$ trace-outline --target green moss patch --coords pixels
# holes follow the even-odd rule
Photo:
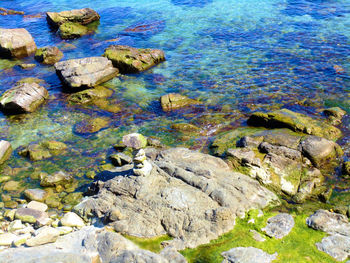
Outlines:
[[[168,240],[171,240],[171,237],[167,235],[165,235],[153,238],[142,238],[131,236],[125,235],[124,237],[128,239],[136,244],[142,249],[148,250],[153,252],[158,253],[163,249],[163,245],[162,247],[161,243]]]
[[[273,262],[336,262],[333,258],[317,249],[315,243],[320,242],[325,235],[325,233],[308,228],[306,224],[306,219],[309,215],[294,215],[295,225],[289,235],[279,240],[265,236],[261,229],[266,226],[266,221],[277,213],[266,213],[263,217],[258,217],[257,211],[252,211],[243,219],[238,219],[235,228],[230,232],[207,244],[198,247],[194,249],[187,249],[181,252],[186,257],[190,263],[205,263],[209,262],[214,263],[221,263],[223,259],[221,253],[235,247],[247,247],[252,246],[261,249],[270,254],[277,252],[279,257]],[[259,242],[254,239],[250,230],[256,230],[267,240],[264,242]],[[254,219],[255,223],[248,223],[249,219]]]

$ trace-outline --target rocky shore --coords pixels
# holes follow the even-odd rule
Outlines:
[[[287,262],[289,245],[294,241],[300,247],[305,242],[305,249],[315,254],[315,258],[325,258],[325,262],[346,261],[350,255],[350,209],[348,205],[333,206],[329,203],[335,171],[345,178],[350,175],[350,164],[343,159],[343,150],[337,142],[343,135],[339,126],[347,113],[339,107],[326,108],[319,116],[313,117],[285,108],[267,112],[256,111],[245,118],[240,127],[220,129],[221,121],[189,123],[173,123],[170,128],[184,135],[201,132],[199,123],[209,131],[214,125],[215,137],[204,152],[182,147],[170,147],[155,138],[136,133],[127,133],[123,136],[110,138],[114,144],[105,147],[103,164],[85,174],[88,183],[81,184],[77,175],[67,169],[49,172],[38,170],[30,174],[30,179],[36,182],[38,188],[29,188],[23,183],[7,175],[0,175],[0,262],[102,262],[153,262],[175,263],[196,262],[192,256],[210,246],[217,247],[215,262]],[[61,81],[63,90],[69,90],[65,101],[74,105],[94,104],[113,113],[119,112],[119,108],[105,103],[113,92],[102,84],[123,75],[140,73],[158,65],[166,60],[163,50],[110,44],[100,56],[66,59],[64,51],[55,46],[37,48],[35,40],[25,28],[9,29],[0,28],[0,54],[1,58],[20,59],[32,56],[41,66],[51,67]],[[9,117],[21,114],[34,114],[50,97],[46,84],[40,79],[24,78],[0,96],[0,110]],[[47,22],[62,39],[78,38],[96,31],[100,15],[89,7],[84,9],[59,12],[46,12]],[[33,163],[64,155],[73,150],[70,144],[54,140],[33,141],[29,144],[12,147],[10,140],[0,140],[0,163],[5,169],[7,161],[15,155]],[[172,114],[185,109],[201,110],[208,106],[199,99],[189,98],[181,93],[163,93],[155,103],[163,114]],[[104,117],[92,117],[75,123],[73,133],[85,136],[97,136],[111,125],[111,120]],[[299,262],[310,262],[312,258],[302,253]],[[31,68],[30,64],[23,64],[22,69]],[[306,241],[307,235],[315,236]]]

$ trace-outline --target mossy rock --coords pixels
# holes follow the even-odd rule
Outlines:
[[[67,22],[59,26],[59,33],[62,39],[71,39],[78,38],[87,34],[90,32],[88,27],[79,24],[77,23]]]
[[[37,84],[41,84],[45,83],[45,81],[41,79],[33,77],[27,77],[29,78],[24,78],[16,82],[17,86],[18,85],[26,83],[31,84],[35,83]]]
[[[90,103],[97,99],[107,98],[111,96],[113,93],[113,91],[102,86],[98,86],[96,87],[91,89],[87,89],[73,94],[68,97],[69,102],[75,103],[78,104],[85,104]]]
[[[187,133],[195,132],[199,132],[200,130],[201,129],[192,124],[186,123],[176,123],[171,125],[171,129],[172,129],[176,131]]]
[[[196,105],[200,104],[200,102],[196,100],[189,98],[186,96],[176,93],[168,93],[170,94],[163,95],[160,99],[161,106],[164,112],[165,111],[172,111],[181,108],[186,107],[192,105]]]
[[[339,139],[342,135],[341,131],[337,128],[331,125],[326,122],[319,121],[305,115],[291,111],[287,109],[282,109],[269,113],[265,113],[259,112],[252,114],[248,120],[248,124],[254,126],[262,126],[268,128],[287,128],[293,131],[323,137],[327,139],[334,140]]]
[[[35,55],[35,59],[39,62],[43,64],[50,65],[52,65],[59,61],[63,58],[63,53],[56,47],[42,47],[44,48],[37,49]]]
[[[222,156],[228,149],[232,148],[236,148],[237,141],[241,138],[248,135],[252,135],[253,134],[264,130],[265,129],[257,128],[249,128],[241,127],[231,131],[220,134],[217,136],[211,146],[211,149],[215,155]]]
[[[350,177],[350,161],[345,162],[343,164],[342,173],[344,177]]]
[[[110,120],[106,118],[98,117],[99,118],[88,119],[90,120],[85,120],[76,124],[74,127],[74,132],[80,134],[90,134],[95,133],[105,128],[109,127],[110,123]]]

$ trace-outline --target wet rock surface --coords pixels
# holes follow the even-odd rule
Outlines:
[[[109,220],[105,215],[111,214],[111,210],[119,210],[122,216],[118,216],[116,220],[109,223],[118,232],[132,236],[151,237],[168,234],[175,239],[169,242],[181,248],[188,247],[193,247],[206,243],[233,228],[236,216],[243,216],[246,211],[253,208],[261,208],[279,203],[278,198],[272,193],[247,176],[232,172],[226,163],[219,158],[182,148],[176,148],[159,152],[154,160],[146,160],[152,163],[153,168],[150,174],[146,176],[135,176],[131,170],[126,171],[124,176],[117,176],[104,182],[98,181],[93,187],[97,194],[85,200],[73,209],[84,218],[92,215]],[[137,210],[137,215],[133,212]]]
[[[48,91],[43,87],[35,83],[22,83],[4,92],[0,98],[0,102],[1,110],[7,114],[11,114],[26,113],[34,112],[48,97]]]
[[[63,24],[67,22],[71,22],[76,23],[83,25],[86,25],[91,23],[100,19],[100,17],[97,12],[89,8],[86,8],[82,9],[78,9],[67,11],[63,11],[58,13],[54,12],[46,12],[48,24],[58,27]]]
[[[111,60],[114,66],[114,67],[118,68],[120,72],[124,74],[129,73],[137,73],[148,69],[160,63],[161,62],[165,61],[165,55],[163,51],[156,49],[140,49],[127,46],[117,45],[112,45],[105,50],[104,56]]]
[[[258,263],[256,262],[263,263],[269,263],[276,259],[277,257],[277,253],[276,253],[272,255],[267,253],[260,249],[252,247],[236,247],[238,248],[233,248],[230,250],[222,253],[223,258],[225,259],[221,262],[224,263]]]
[[[55,68],[58,75],[60,77],[64,84],[73,89],[91,88],[99,84],[107,81],[118,75],[118,69],[114,68],[111,62],[107,58],[101,57],[88,57],[90,58],[76,59],[68,60],[59,62],[55,64]]]
[[[49,47],[44,47],[36,50],[35,55],[35,59],[39,62],[48,65],[54,65],[55,63],[59,61],[63,58],[63,54],[57,47],[51,46]]]
[[[288,128],[294,131],[326,138],[330,140],[338,139],[342,135],[341,131],[337,128],[325,122],[319,121],[305,115],[291,111],[287,109],[282,109],[273,112],[267,113],[263,113],[259,112],[252,114],[248,121],[248,124],[254,126],[263,126],[269,128]]]
[[[335,213],[330,212],[325,210],[318,210],[312,215],[308,218],[306,222],[308,226],[316,230],[320,230],[329,234],[330,236],[324,237],[320,243],[316,243],[317,248],[322,251],[328,254],[334,258],[339,261],[343,261],[347,259],[350,255],[350,224],[347,217],[343,215]]]
[[[181,108],[186,107],[186,106],[199,104],[199,102],[195,100],[189,98],[180,94],[175,93],[171,93],[169,94],[163,95],[160,99],[161,106],[163,110],[164,111],[169,112],[167,111],[172,111]]]
[[[8,29],[0,28],[0,56],[7,58],[21,58],[26,57],[32,54],[36,51],[36,45],[32,36],[27,30],[23,28],[13,29]]]

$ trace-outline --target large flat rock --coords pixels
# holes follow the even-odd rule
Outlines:
[[[119,173],[111,174],[112,179],[105,182],[99,181],[94,185],[97,194],[77,205],[74,210],[83,217],[94,215],[109,221],[116,231],[128,235],[143,237],[152,237],[167,234],[175,238],[169,243],[179,248],[198,246],[218,237],[234,227],[236,216],[244,216],[245,212],[255,208],[259,209],[279,203],[277,196],[273,193],[260,185],[257,181],[239,173],[234,173],[224,161],[216,157],[182,148],[175,148],[159,152],[154,160],[147,160],[153,164],[153,169],[149,176],[136,176],[128,170],[124,177]],[[118,211],[118,217],[109,216]]]
[[[7,58],[21,58],[26,57],[32,54],[36,51],[36,45],[32,36],[26,29],[22,28],[12,29],[8,29],[0,28],[0,56]]]
[[[49,95],[47,90],[43,87],[35,83],[22,83],[4,92],[0,98],[0,106],[1,110],[7,114],[28,113],[33,112],[47,99]]]
[[[89,57],[87,58],[77,59],[73,59],[59,62],[55,64],[55,68],[58,75],[61,79],[64,84],[71,88],[90,88],[107,81],[118,75],[118,69],[114,68],[111,61],[104,57]]]

